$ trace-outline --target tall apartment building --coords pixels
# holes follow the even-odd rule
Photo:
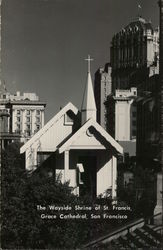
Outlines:
[[[111,74],[112,70],[109,63],[107,64],[106,64],[104,68],[100,68],[96,71],[95,75],[94,90],[96,103],[97,111],[97,121],[105,130],[106,128],[106,111],[105,104],[104,104],[107,98],[107,96],[111,94],[112,88],[112,83]]]
[[[159,29],[153,29],[151,22],[147,22],[144,18],[138,17],[119,32],[113,36],[111,44],[110,52],[111,56],[112,78],[113,90],[118,89],[126,89],[132,87],[136,87],[144,80],[149,76],[149,68],[153,66],[153,74],[155,74],[158,69],[159,65],[158,61],[159,53]]]
[[[130,156],[135,156],[136,154],[136,139],[137,119],[136,121],[137,116],[137,112],[136,103],[135,101],[137,97],[137,88],[132,87],[134,88],[132,88],[128,90],[120,90],[116,89],[114,97],[113,95],[108,96],[106,103],[105,101],[106,109],[107,131],[123,146],[124,150],[125,153],[129,153]]]
[[[30,137],[34,135],[38,130],[44,126],[44,114],[45,106],[46,106],[45,102],[40,102],[38,96],[34,93],[23,93],[23,95],[20,95],[20,92],[15,93],[17,94],[12,95],[6,91],[1,91],[0,96],[0,108],[1,136],[3,133],[3,139],[5,135],[6,141],[10,133],[10,137],[14,135],[19,135],[20,140],[23,142],[27,141]]]

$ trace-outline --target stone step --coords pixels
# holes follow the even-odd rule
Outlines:
[[[143,229],[145,229],[145,231],[146,231],[160,243],[161,243],[162,239],[162,238],[161,234],[160,234],[157,232],[158,228],[157,226],[153,228],[152,228],[148,225],[144,225]]]
[[[135,233],[139,236],[141,237],[139,238],[142,238],[145,244],[146,243],[148,245],[152,246],[156,246],[156,243],[154,239],[153,241],[152,237],[151,239],[147,232],[144,231],[143,233],[143,230],[137,229],[136,228]]]
[[[130,233],[129,232],[126,236],[135,246],[135,247],[139,248],[143,248],[144,246],[144,244],[139,241],[135,236]]]
[[[141,243],[145,246],[149,248],[150,245],[143,239],[135,232],[135,231],[131,233],[136,239],[140,241],[140,243]]]

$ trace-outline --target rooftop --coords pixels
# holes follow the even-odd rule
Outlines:
[[[115,34],[113,38],[113,39],[120,35],[120,36],[126,33],[127,34],[131,33],[130,32],[134,33],[136,32],[140,32],[140,31],[144,33],[144,34],[148,34],[148,33],[157,35],[159,34],[159,30],[158,27],[155,29],[153,29],[151,21],[147,21],[143,18],[139,16],[140,17],[137,17],[131,21],[128,25],[121,29],[121,31]]]
[[[26,92],[21,95],[19,91],[16,92],[16,94],[10,94],[10,93],[6,91],[7,92],[0,92],[0,100],[1,104],[8,104],[6,103],[14,104],[33,105],[31,104],[38,105],[44,105],[45,107],[46,103],[41,101],[40,101],[38,96],[34,93],[26,93]]]
[[[125,98],[130,97],[137,96],[137,88],[133,87],[130,89],[126,89],[128,90],[123,89],[125,90],[121,89],[116,89],[115,93],[115,97],[124,97],[122,98],[127,97]]]

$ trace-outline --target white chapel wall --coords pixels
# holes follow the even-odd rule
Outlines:
[[[26,169],[29,170],[35,165],[36,167],[37,163],[37,152],[55,152],[57,148],[58,145],[67,137],[72,133],[72,125],[66,126],[68,125],[64,125],[64,115],[55,123],[42,134],[42,130],[39,131],[40,135],[34,142],[26,152]]]

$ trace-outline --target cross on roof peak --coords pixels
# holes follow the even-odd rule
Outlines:
[[[140,3],[140,1],[138,1],[137,4],[138,17],[141,17],[142,7]]]
[[[88,73],[90,73],[90,64],[92,60],[93,62],[93,60],[90,56],[90,55],[87,56],[89,57],[84,60],[88,61]]]

